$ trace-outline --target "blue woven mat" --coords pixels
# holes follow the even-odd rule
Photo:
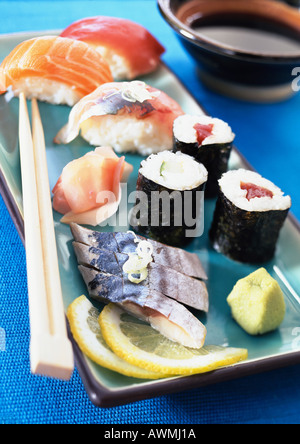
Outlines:
[[[0,197],[0,423],[125,424],[178,424],[233,423],[300,423],[300,383],[299,378],[300,366],[291,367],[183,393],[163,397],[111,409],[96,408],[89,400],[77,371],[68,383],[30,375],[29,363],[29,320],[27,295],[25,253],[24,249],[3,202]],[[258,105],[240,102],[221,97],[204,89],[197,80],[194,63],[185,53],[159,14],[154,0],[112,1],[42,1],[37,2],[27,1],[1,1],[0,32],[5,33],[28,30],[52,29],[63,28],[76,19],[86,16],[101,14],[127,17],[144,25],[164,43],[167,49],[165,60],[210,113],[226,120],[231,124],[237,135],[236,145],[259,172],[274,181],[293,197],[293,213],[300,219],[300,197],[298,192],[299,182],[300,148],[299,124],[300,96],[286,102],[273,105]]]

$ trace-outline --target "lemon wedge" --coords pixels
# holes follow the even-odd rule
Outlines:
[[[247,359],[248,355],[248,351],[244,349],[227,348],[218,346],[206,346],[201,349],[194,349],[183,346],[168,339],[155,330],[149,325],[137,319],[126,312],[118,306],[114,304],[110,304],[104,308],[99,318],[99,321],[104,339],[114,353],[131,364],[145,369],[152,372],[157,372],[170,375],[188,375],[209,372],[224,366],[228,366]]]
[[[149,371],[143,369],[130,364],[113,353],[104,340],[98,320],[100,313],[85,296],[81,296],[74,301],[68,308],[67,315],[73,336],[79,347],[84,354],[93,361],[101,366],[124,375],[140,379],[159,379],[165,377],[164,375]]]

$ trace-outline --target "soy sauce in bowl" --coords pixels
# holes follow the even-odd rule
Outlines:
[[[277,100],[285,98],[293,94],[292,85],[292,72],[295,67],[300,66],[300,14],[296,9],[274,0],[158,0],[163,15],[176,32],[182,43],[199,64],[202,81],[214,89],[224,93],[254,100]]]
[[[298,41],[287,36],[280,35],[277,33],[261,29],[254,29],[240,26],[239,22],[230,26],[225,24],[211,26],[195,27],[194,31],[200,35],[208,38],[216,43],[225,45],[235,50],[253,53],[257,53],[267,55],[279,55],[277,54],[293,55],[299,53],[300,49],[300,44]]]
[[[274,11],[265,9],[271,1],[252,0],[209,0],[209,4],[206,0],[190,0],[178,9],[177,16],[184,23],[201,38],[209,40],[225,48],[227,47],[238,52],[261,55],[276,55],[282,57],[293,55],[300,55],[300,13],[294,11],[289,8],[284,7],[285,14],[279,16],[275,13],[278,3],[275,6]],[[286,14],[287,9],[290,14]],[[278,13],[283,12],[278,9]]]

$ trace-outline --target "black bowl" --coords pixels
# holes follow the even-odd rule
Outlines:
[[[287,3],[297,8],[300,8],[300,0],[283,0]]]
[[[292,95],[299,90],[296,76],[300,74],[300,13],[295,9],[287,5],[271,0],[158,0],[159,8],[164,18],[173,29],[185,48],[198,63],[201,79],[209,87],[224,94],[255,101],[275,101],[284,99]],[[269,53],[260,49],[248,50],[241,48],[237,45],[228,45],[219,40],[213,39],[200,31],[204,27],[219,26],[241,27],[254,30],[267,31],[291,43],[292,47],[284,51],[273,50]]]

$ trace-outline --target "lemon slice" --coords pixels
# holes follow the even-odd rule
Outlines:
[[[104,339],[110,347],[119,357],[136,366],[152,371],[172,375],[188,375],[212,371],[223,366],[228,366],[247,359],[248,355],[248,351],[244,349],[227,348],[218,346],[206,346],[201,349],[194,349],[185,347],[168,339],[155,330],[149,325],[136,319],[114,304],[110,304],[104,308],[99,318],[99,321]]]
[[[69,306],[67,314],[73,336],[79,347],[84,354],[93,361],[101,366],[117,372],[124,375],[140,379],[159,379],[164,377],[164,375],[139,368],[125,361],[113,353],[106,343],[103,338],[98,320],[100,313],[84,295],[78,298]]]

